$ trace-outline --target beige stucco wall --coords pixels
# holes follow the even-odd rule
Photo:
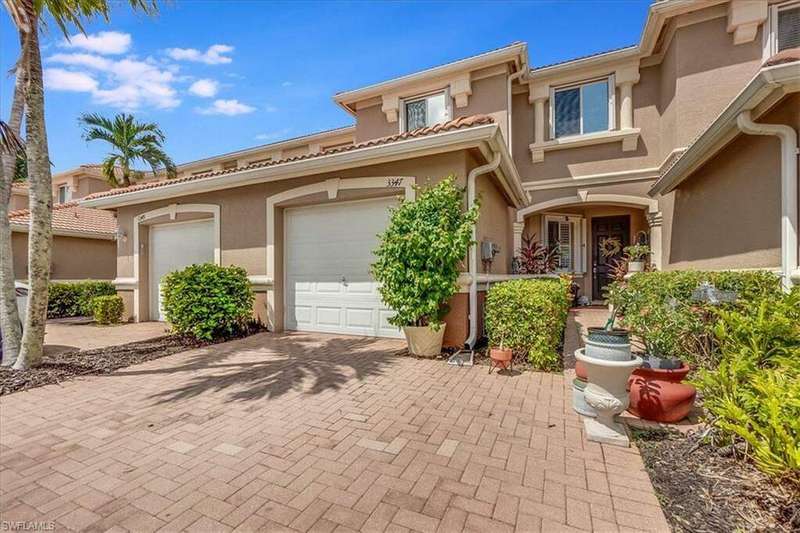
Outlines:
[[[116,242],[112,240],[69,237],[56,235],[53,239],[52,254],[51,279],[56,280],[74,280],[89,279],[110,280],[114,279],[115,275]],[[15,279],[27,279],[27,251],[28,233],[12,232],[12,249]]]
[[[641,130],[636,151],[624,152],[620,142],[615,142],[546,152],[544,162],[532,163],[528,145],[534,141],[533,105],[529,103],[527,94],[515,94],[513,104],[514,158],[524,181],[530,181],[599,174],[658,167],[673,150],[684,147],[707,127],[753,76],[762,62],[761,31],[752,42],[734,46],[731,34],[726,31],[726,18],[721,17],[678,27],[659,64],[639,68],[640,81],[633,86],[634,127]],[[620,93],[616,90],[616,118],[619,125]],[[549,105],[545,105],[545,116],[549,124]],[[675,21],[682,23],[688,20],[685,15]]]
[[[780,223],[781,201],[780,168],[780,143],[776,137],[740,135],[671,193],[662,199],[665,269],[714,269],[780,267]],[[800,130],[800,97],[796,94],[781,102],[758,122],[788,124]]]

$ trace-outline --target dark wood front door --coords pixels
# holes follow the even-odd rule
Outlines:
[[[622,249],[629,245],[630,235],[630,216],[597,217],[592,219],[592,253],[593,261],[592,270],[593,274],[592,293],[593,300],[603,300],[604,287],[612,282],[609,271],[622,256]],[[615,253],[608,254],[612,249],[616,249]]]

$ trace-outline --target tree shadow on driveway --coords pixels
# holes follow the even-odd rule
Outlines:
[[[287,333],[276,334],[264,333],[238,341],[208,347],[191,356],[187,362],[178,366],[154,371],[148,370],[125,372],[125,375],[164,373],[191,372],[189,379],[185,383],[150,396],[158,404],[186,400],[208,393],[228,392],[225,401],[251,401],[278,397],[292,391],[307,394],[318,394],[327,390],[337,390],[353,379],[361,381],[381,375],[402,350],[397,342],[385,339],[362,337],[346,337],[321,334]]]

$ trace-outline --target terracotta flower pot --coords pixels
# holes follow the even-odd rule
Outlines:
[[[491,373],[492,369],[496,368],[503,369],[507,369],[511,367],[513,358],[513,352],[511,349],[499,348],[491,348],[490,353],[491,363],[489,371]]]
[[[585,364],[581,361],[576,361],[575,365],[575,369],[576,377],[584,381],[588,381],[588,373],[585,367]]]
[[[691,370],[685,362],[681,368],[671,370],[648,368],[639,368],[634,371],[628,382],[630,401],[629,411],[638,417],[646,420],[669,423],[677,422],[685,418],[691,410],[696,396],[696,390],[693,386],[681,382]]]

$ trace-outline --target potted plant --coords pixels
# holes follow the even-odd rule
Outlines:
[[[627,272],[630,273],[641,272],[645,270],[646,263],[650,255],[651,251],[649,246],[645,244],[636,244],[625,247],[623,251],[628,257]]]
[[[491,361],[489,373],[495,368],[504,369],[513,368],[513,350],[509,348],[504,348],[504,332],[501,336],[499,347],[494,347],[490,348],[490,357]]]
[[[379,291],[385,304],[396,312],[389,322],[403,329],[411,353],[418,356],[435,357],[441,353],[445,326],[443,319],[448,310],[447,303],[457,291],[462,262],[473,242],[472,231],[478,217],[478,203],[465,212],[464,191],[456,186],[454,176],[449,176],[437,184],[417,191],[417,201],[403,203],[391,211],[389,226],[379,237],[381,242],[375,252],[376,260],[372,267],[373,276],[380,283]]]
[[[612,306],[610,312],[610,316],[604,327],[589,327],[587,337],[585,341],[586,346],[585,350],[587,356],[601,359],[622,361],[626,361],[630,359],[631,351],[630,339],[628,330],[621,328],[615,328],[614,326],[618,313],[618,309]]]
[[[683,382],[691,369],[677,354],[681,354],[683,343],[683,332],[687,330],[688,311],[681,308],[680,304],[672,305],[665,303],[644,307],[640,316],[634,319],[633,333],[640,341],[644,348],[643,365],[634,371],[628,382],[630,401],[629,411],[642,419],[670,423],[680,421],[688,415],[692,408],[696,394],[696,388]]]

